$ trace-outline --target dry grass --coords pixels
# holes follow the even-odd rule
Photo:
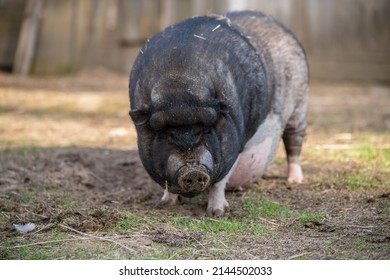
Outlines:
[[[27,146],[49,147],[53,146],[62,147],[75,145],[93,147],[108,147],[135,148],[135,131],[128,117],[129,104],[127,93],[127,81],[126,77],[100,71],[87,74],[82,74],[76,77],[19,78],[2,74],[1,78],[2,84],[0,95],[0,144],[3,149]]]

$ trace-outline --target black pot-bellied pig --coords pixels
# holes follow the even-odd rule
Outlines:
[[[209,189],[207,215],[222,216],[228,204],[225,198],[225,186],[238,187],[262,175],[274,158],[281,138],[283,138],[288,160],[288,182],[301,182],[303,178],[300,162],[301,147],[307,123],[306,118],[308,98],[308,68],[303,48],[291,32],[271,17],[259,12],[244,11],[229,13],[224,16],[195,17],[169,27],[149,40],[141,50],[132,69],[129,88],[131,109],[130,114],[137,128],[139,152],[143,165],[152,178],[165,189],[160,204],[174,204],[180,195],[189,197]]]

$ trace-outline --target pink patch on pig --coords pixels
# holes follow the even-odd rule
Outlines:
[[[269,157],[271,153],[272,147],[272,138],[268,137],[261,143],[253,146],[247,150],[241,153],[239,159],[237,166],[228,180],[228,185],[234,187],[239,187],[253,179],[259,178],[265,171],[268,166],[269,162]]]

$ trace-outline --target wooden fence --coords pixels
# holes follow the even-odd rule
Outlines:
[[[269,13],[287,25],[303,43],[308,55],[312,77],[321,79],[342,80],[367,80],[390,81],[390,0],[220,0],[26,0],[0,0],[0,67],[12,69],[17,73],[34,73],[38,74],[71,72],[82,68],[103,66],[123,72],[129,73],[135,56],[146,39],[170,24],[189,17],[209,13],[223,13],[230,10],[253,9]]]

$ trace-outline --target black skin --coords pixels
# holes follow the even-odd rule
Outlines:
[[[145,168],[152,178],[163,187],[167,187],[171,193],[178,193],[175,177],[169,175],[167,163],[170,155],[179,153],[184,160],[198,156],[190,152],[201,146],[212,154],[213,166],[208,169],[211,185],[219,181],[227,175],[246,143],[265,118],[270,109],[272,86],[267,70],[261,58],[246,38],[229,25],[229,21],[215,17],[196,17],[172,26],[154,36],[144,47],[136,60],[131,73],[129,91],[131,108],[130,115],[136,126],[138,137],[138,145],[140,157]],[[197,192],[186,194],[192,197]]]

